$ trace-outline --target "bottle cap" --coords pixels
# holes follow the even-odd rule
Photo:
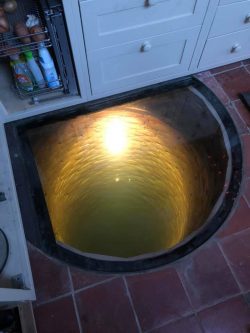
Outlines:
[[[31,51],[27,51],[24,53],[27,60],[33,59],[33,55]]]

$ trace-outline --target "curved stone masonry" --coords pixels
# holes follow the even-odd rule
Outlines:
[[[111,260],[119,258],[147,257],[159,252],[167,251],[185,240],[207,222],[215,205],[223,193],[225,184],[228,179],[231,159],[225,134],[220,124],[203,101],[191,88],[174,89],[174,91],[140,99],[133,102],[41,126],[30,131],[28,135],[36,162],[56,240],[74,251]]]

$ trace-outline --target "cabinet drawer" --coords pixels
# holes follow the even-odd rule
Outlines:
[[[107,92],[114,92],[142,86],[151,81],[156,80],[160,82],[179,73],[187,72],[190,64],[195,44],[197,40],[200,27],[196,27],[188,30],[166,34],[116,46],[105,48],[98,50],[88,51],[89,70],[91,79],[92,91],[95,94]]]
[[[220,36],[221,35],[230,33],[245,29],[250,28],[250,0],[248,1],[244,1],[239,3],[235,3],[228,5],[219,7],[216,14],[215,19],[210,32],[210,37]]]
[[[250,56],[250,31],[247,30],[242,31],[226,35],[209,39],[208,40],[204,49],[199,66],[201,68],[219,65],[225,63],[236,61]]]
[[[206,11],[209,0],[131,0],[127,1],[121,0],[90,0],[80,2],[81,9],[83,28],[85,36],[85,40],[87,48],[96,49],[111,46],[115,44],[120,44],[147,37],[159,35],[173,31],[180,30],[201,25]]]

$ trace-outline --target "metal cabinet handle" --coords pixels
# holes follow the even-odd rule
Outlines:
[[[240,51],[241,49],[242,48],[240,44],[236,43],[236,45],[235,43],[231,49],[231,53],[236,53]]]
[[[149,7],[155,5],[157,2],[157,0],[145,0],[145,7]]]
[[[147,41],[143,43],[141,47],[141,52],[147,52],[151,50],[152,46],[150,42]]]
[[[247,24],[248,23],[250,23],[250,13],[248,13],[246,17],[244,22]]]

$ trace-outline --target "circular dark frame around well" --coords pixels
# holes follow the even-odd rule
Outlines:
[[[219,228],[226,219],[231,211],[239,192],[242,178],[242,151],[240,139],[235,126],[228,112],[225,107],[208,87],[196,79],[188,77],[183,79],[169,82],[164,84],[156,85],[128,93],[117,95],[111,98],[107,98],[79,106],[50,113],[7,124],[5,126],[17,190],[26,236],[30,242],[41,249],[48,254],[73,265],[81,267],[87,270],[92,270],[102,272],[117,273],[143,271],[165,265],[178,259],[188,254],[208,240]],[[140,259],[131,259],[127,261],[121,260],[102,260],[76,253],[56,243],[48,213],[41,185],[33,156],[25,132],[28,128],[40,126],[44,123],[75,116],[78,114],[94,111],[165,91],[190,85],[194,86],[210,103],[214,108],[221,120],[228,135],[232,159],[232,172],[227,192],[219,208],[211,220],[176,247],[166,252],[151,257]]]

